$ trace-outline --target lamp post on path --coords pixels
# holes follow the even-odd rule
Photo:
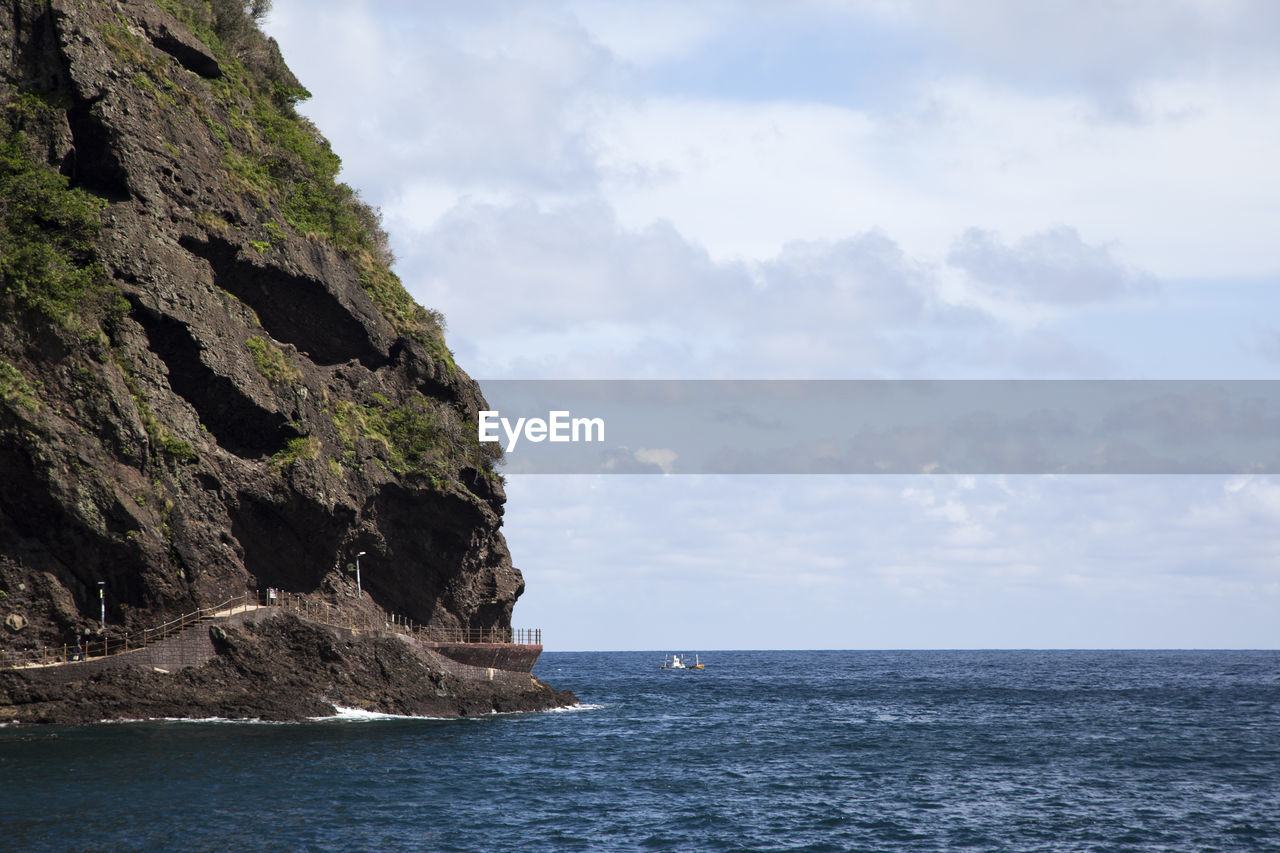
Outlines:
[[[367,552],[362,551],[357,553],[355,562],[356,566],[356,575],[358,598],[362,598],[362,594],[361,579],[359,561],[360,557],[365,555]]]

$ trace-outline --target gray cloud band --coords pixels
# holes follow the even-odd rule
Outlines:
[[[1214,474],[1280,474],[1280,381],[660,381],[496,381],[481,382],[491,413],[476,429],[508,449],[503,470],[510,474]]]

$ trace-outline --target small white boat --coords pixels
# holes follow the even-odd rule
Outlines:
[[[705,668],[705,665],[701,664],[697,654],[695,654],[695,661],[691,665],[687,661],[687,655],[672,654],[665,657],[661,669],[674,669],[683,670],[690,669],[701,670]]]

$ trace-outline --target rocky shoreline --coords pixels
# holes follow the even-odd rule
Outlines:
[[[206,664],[174,672],[131,666],[100,672],[81,680],[59,683],[25,670],[0,671],[0,723],[47,724],[78,724],[127,719],[196,718],[257,719],[267,721],[296,721],[335,715],[337,707],[407,716],[466,717],[494,713],[550,710],[579,704],[572,692],[555,690],[528,673],[478,669],[474,675],[460,675],[458,667],[393,634],[340,636],[333,631],[286,613],[267,620],[238,626],[209,626],[218,655]]]
[[[337,178],[342,163],[296,105],[309,95],[254,19],[268,5],[198,0],[16,0],[0,11],[0,198],[17,200],[0,214],[0,424],[0,651],[13,657],[75,647],[80,637],[111,646],[258,588],[337,602],[380,623],[390,615],[442,635],[502,635],[525,585],[500,531],[506,498],[494,448],[476,440],[475,413],[488,407],[478,386],[452,359],[440,315],[416,304],[391,269],[394,258],[376,211]],[[563,707],[577,701],[523,673],[460,669],[429,649],[372,631],[344,635],[307,620],[279,617],[239,626],[225,624],[197,667],[97,665],[42,678],[34,669],[0,669],[0,721],[79,723],[106,719],[208,716],[289,720],[332,714],[335,705],[399,714],[454,716]]]

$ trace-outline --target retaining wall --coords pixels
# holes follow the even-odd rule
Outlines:
[[[493,643],[446,643],[419,641],[420,645],[456,662],[477,668],[489,668],[521,672],[531,672],[542,651],[542,645],[524,645]]]
[[[461,644],[448,644],[428,642],[404,634],[395,634],[400,640],[414,646],[425,655],[440,669],[461,679],[471,681],[492,681],[519,686],[526,685],[532,677],[531,670],[541,651],[541,646],[516,646],[512,644],[484,644],[496,647],[505,647],[510,653],[499,658],[511,665],[505,667],[491,666],[484,663],[470,664],[444,654],[439,647],[457,646]]]

